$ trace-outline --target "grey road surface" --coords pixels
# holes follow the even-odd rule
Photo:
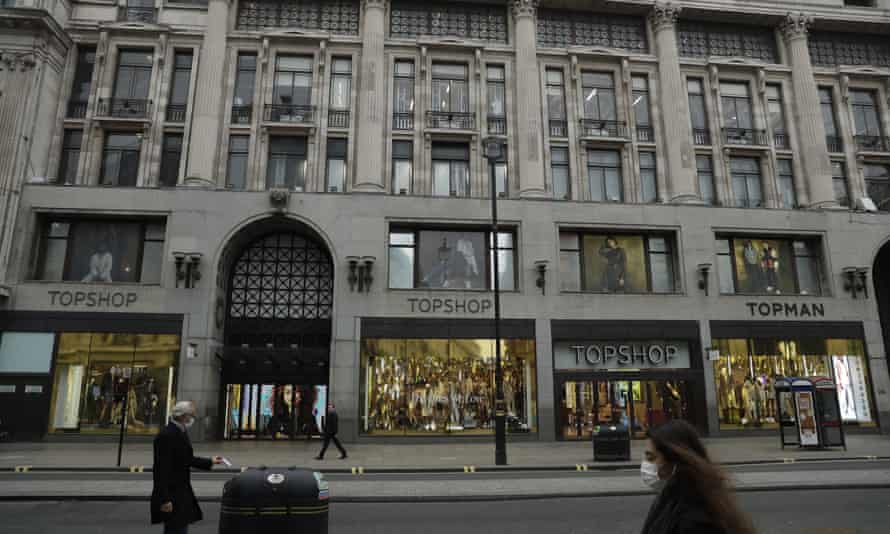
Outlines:
[[[474,503],[410,504],[336,504],[332,506],[330,533],[335,534],[393,534],[408,533],[441,534],[458,532],[467,534],[526,533],[595,534],[637,534],[652,497],[604,497],[606,498]],[[890,523],[890,489],[867,490],[815,490],[811,491],[748,493],[740,495],[741,504],[755,520],[761,534],[887,534]],[[107,534],[124,532],[134,534],[160,534],[161,529],[147,525],[147,504],[141,503],[58,502],[36,503],[0,503],[1,531],[5,534],[48,533],[85,534]],[[218,504],[205,504],[204,508],[206,520],[193,527],[192,534],[217,533]]]

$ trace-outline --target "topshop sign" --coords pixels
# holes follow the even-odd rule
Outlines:
[[[579,343],[575,342],[557,342],[554,347],[554,362],[556,370],[595,370],[650,369],[688,369],[690,365],[689,343],[685,341],[669,341],[653,340],[651,341],[634,341],[630,342],[608,341]]]

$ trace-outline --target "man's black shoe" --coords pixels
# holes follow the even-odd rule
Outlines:
[[[342,459],[346,459],[347,457],[347,455],[341,455],[340,457],[341,461]]]
[[[323,460],[323,457],[319,456],[317,456],[313,459],[319,460]]]

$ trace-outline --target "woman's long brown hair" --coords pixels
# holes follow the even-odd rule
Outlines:
[[[722,469],[711,461],[694,427],[683,420],[673,420],[649,431],[649,437],[656,448],[670,464],[676,466],[675,482],[686,486],[685,490],[690,492],[704,504],[712,519],[728,534],[757,534],[749,517],[739,509],[729,486],[728,478]]]

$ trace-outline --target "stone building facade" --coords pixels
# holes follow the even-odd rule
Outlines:
[[[890,376],[885,345],[890,339],[890,51],[890,3],[817,0],[797,4],[793,13],[778,2],[646,2],[514,1],[419,2],[372,0],[46,1],[11,0],[1,9],[0,149],[0,394],[8,397],[0,417],[18,436],[105,435],[125,420],[131,433],[154,433],[174,399],[195,399],[203,416],[198,432],[206,439],[285,439],[312,432],[327,400],[337,402],[346,439],[486,436],[493,427],[493,279],[500,281],[507,420],[512,439],[586,439],[601,422],[625,422],[637,436],[668,418],[686,417],[710,435],[775,431],[790,404],[773,389],[778,376],[826,376],[838,385],[837,418],[848,431],[880,431],[890,426]],[[499,235],[490,228],[491,191],[498,196]]]

